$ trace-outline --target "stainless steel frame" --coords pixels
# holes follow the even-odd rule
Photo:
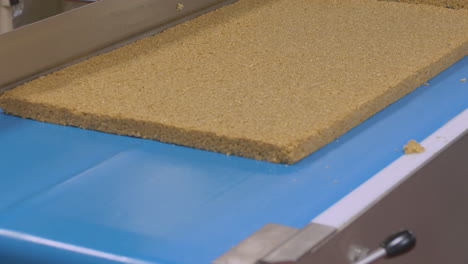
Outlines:
[[[9,3],[9,0],[0,0],[0,34],[10,31],[13,29],[13,21],[12,10]]]

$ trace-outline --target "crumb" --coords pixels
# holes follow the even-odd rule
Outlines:
[[[333,184],[336,184],[340,182],[337,180],[333,180]]]
[[[328,165],[326,165],[325,168],[327,168],[327,169],[331,167]]]
[[[466,82],[467,80],[467,78],[463,78],[459,80],[462,82]]]
[[[425,151],[425,148],[418,143],[418,142],[414,140],[410,140],[403,148],[403,149],[405,153],[406,154],[421,153]]]
[[[176,9],[177,11],[181,11],[184,7],[184,5],[180,3],[178,3]]]
[[[425,82],[424,84],[425,86],[429,86],[429,83]]]
[[[295,182],[298,180],[295,178],[293,178],[292,181]]]
[[[395,151],[399,151],[399,149],[398,148],[394,148]]]

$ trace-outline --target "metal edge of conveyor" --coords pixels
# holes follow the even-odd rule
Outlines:
[[[460,138],[468,132],[468,109],[466,109],[448,122],[421,142],[424,147],[426,147],[426,151],[417,155],[404,155],[387,166],[361,185],[311,221],[311,222],[325,225],[329,225],[341,230],[358,218],[388,194],[394,190],[422,168],[434,160],[437,156],[448,148]]]
[[[468,233],[468,229],[464,228],[468,217],[468,211],[459,209],[464,207],[468,194],[465,187],[468,183],[467,173],[468,169],[465,158],[468,154],[468,122],[464,122],[466,129],[447,144],[440,151],[408,177],[366,210],[334,234],[319,248],[303,256],[298,261],[285,263],[309,264],[316,263],[331,263],[368,264],[381,263],[380,259],[390,263],[466,263],[466,237]],[[389,240],[393,240],[389,246]],[[397,246],[392,249],[388,247]]]
[[[431,135],[425,141],[435,140],[443,137],[448,141],[435,147],[433,152],[426,155],[426,157],[420,156],[419,161],[414,162],[414,167],[410,167],[405,171],[400,171],[403,175],[391,185],[371,201],[361,207],[351,215],[344,215],[349,219],[331,222],[321,219],[315,221],[317,218],[303,228],[299,229],[287,226],[275,224],[267,224],[256,232],[232,248],[227,252],[213,261],[213,264],[276,264],[311,263],[303,260],[312,256],[314,252],[318,250],[329,241],[338,235],[344,229],[362,216],[369,210],[377,205],[382,200],[414,175],[433,161],[442,153],[456,143],[460,139],[468,133],[468,109],[467,109]],[[344,206],[352,207],[348,203],[344,203],[336,208],[329,208],[324,212],[329,215],[339,216],[338,210],[342,210]],[[407,156],[403,156],[380,172],[377,175],[393,165],[400,165],[402,160],[406,162]],[[359,258],[364,258],[368,252],[361,250]],[[343,200],[349,199],[352,193],[343,198]],[[360,186],[354,191],[358,191],[364,186]],[[359,197],[352,197],[354,200]],[[368,191],[363,189],[364,192]]]
[[[200,0],[196,1],[182,0],[177,1],[161,0],[101,0],[101,1],[66,12],[0,35],[0,93],[41,76],[92,57],[112,50],[148,36],[151,36],[177,24],[184,22],[228,4],[236,2],[238,0]]]

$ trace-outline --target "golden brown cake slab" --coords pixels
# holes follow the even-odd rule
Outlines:
[[[413,5],[372,0],[351,0],[347,1],[325,0],[241,0],[236,3],[172,28],[162,33],[69,67],[20,86],[0,96],[0,106],[8,113],[38,120],[121,134],[147,138],[230,154],[275,162],[294,163],[342,134],[420,85],[466,55],[468,51],[468,10],[456,10],[426,5]]]

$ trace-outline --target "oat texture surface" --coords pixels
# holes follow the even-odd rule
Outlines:
[[[39,78],[0,95],[0,106],[8,113],[38,120],[121,134],[153,139],[203,149],[275,162],[294,163],[334,139],[425,82],[467,54],[468,48],[468,10],[443,8],[434,6],[370,0],[241,0],[236,3],[169,29],[164,32]]]

